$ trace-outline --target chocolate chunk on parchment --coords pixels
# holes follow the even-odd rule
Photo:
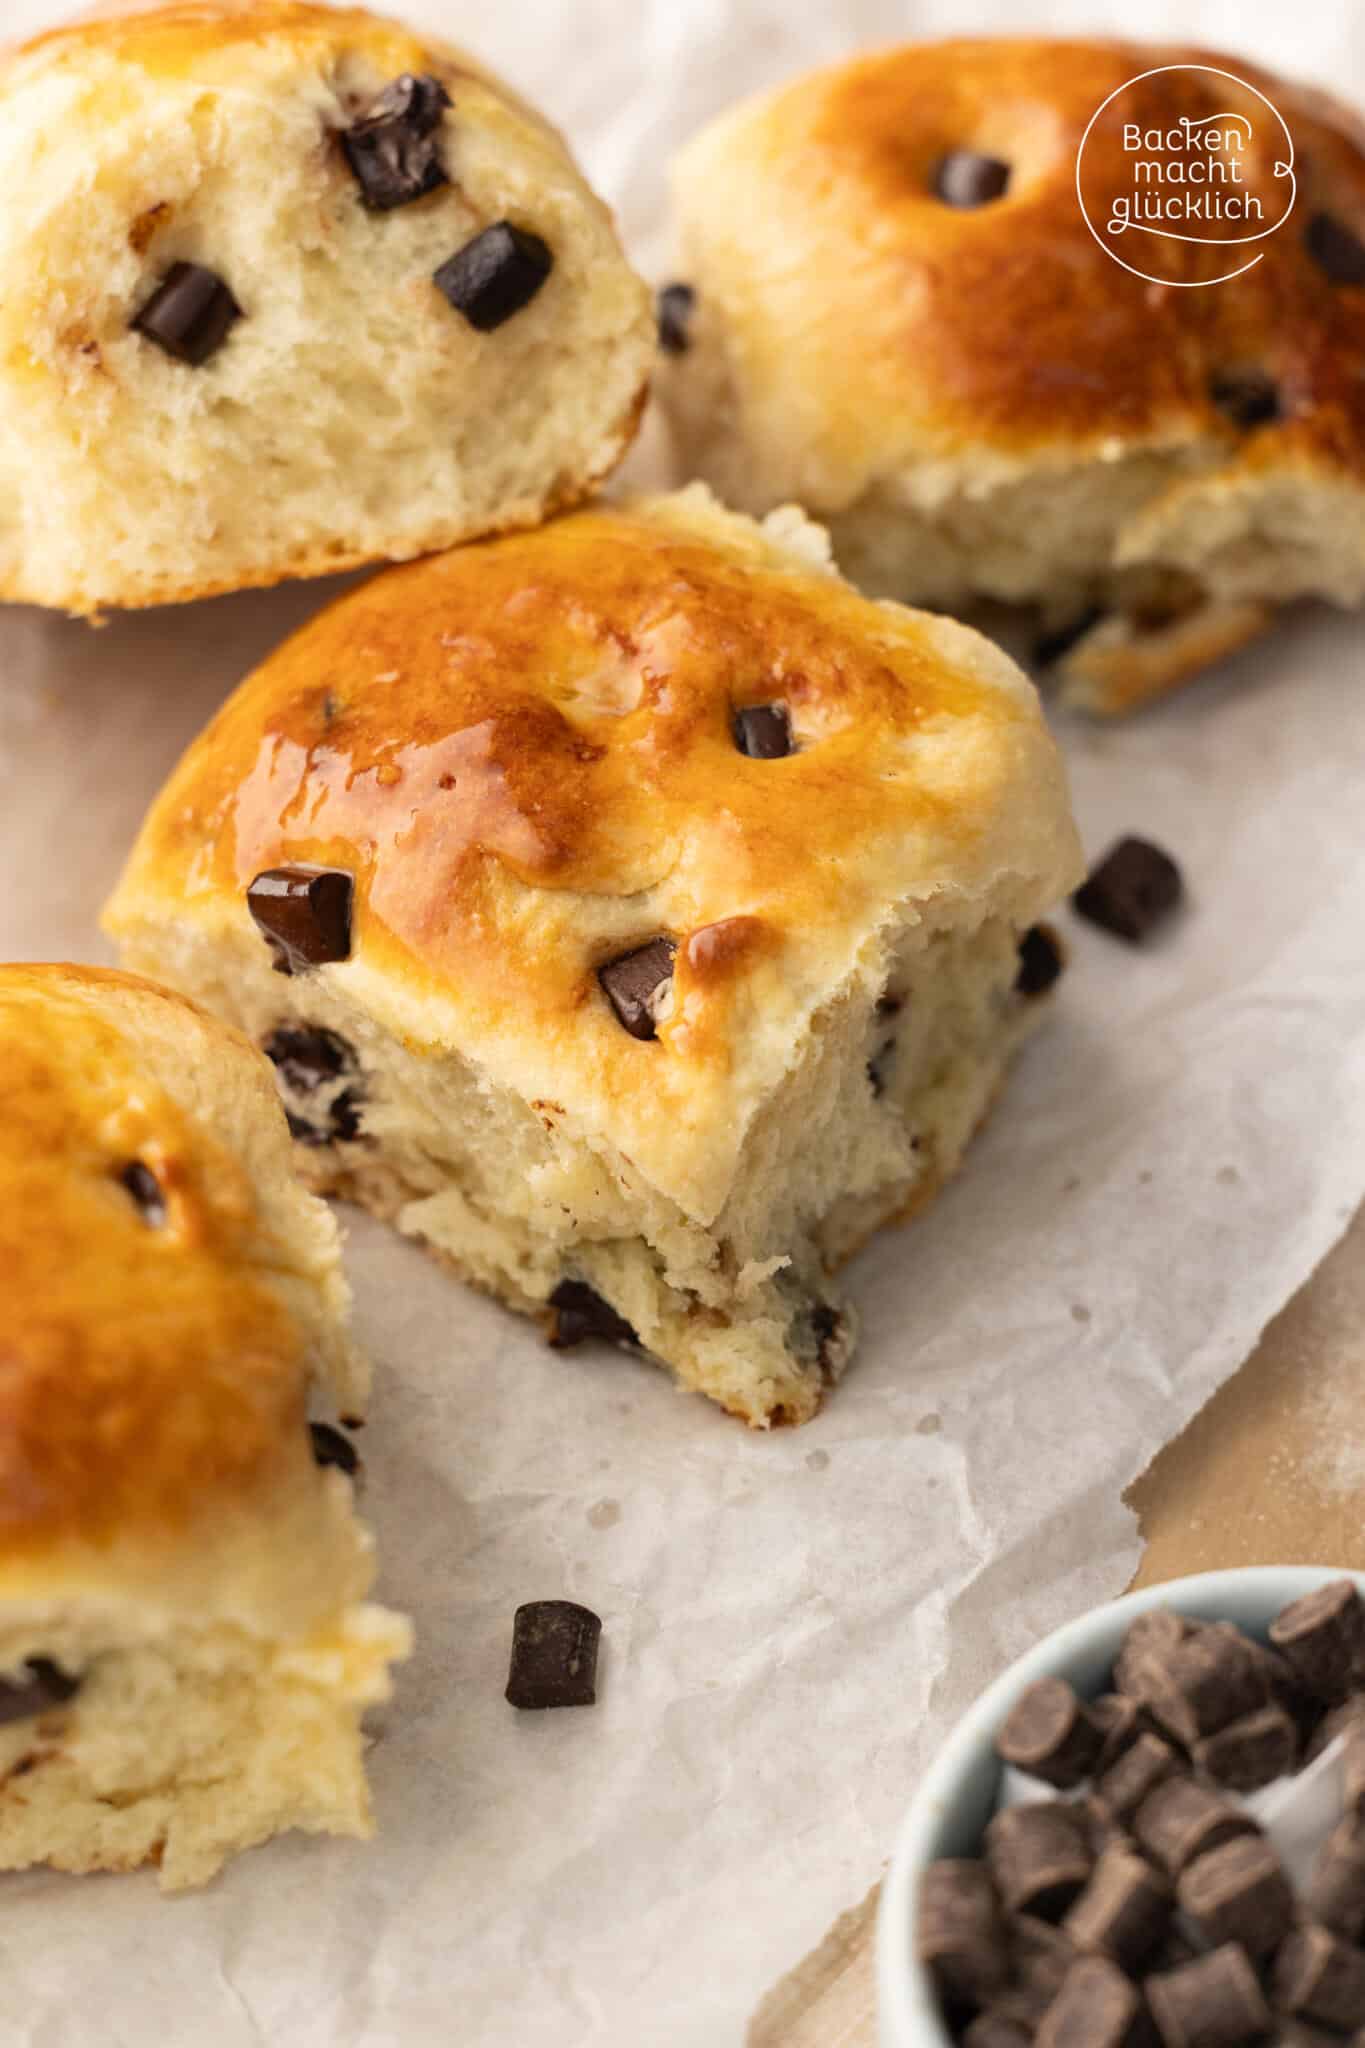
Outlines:
[[[1070,1804],[1048,1800],[1001,1809],[989,1822],[985,1836],[986,1859],[1006,1909],[1046,1920],[1058,1920],[1087,1882],[1094,1861],[1083,1816]]]
[[[1304,1688],[1319,1700],[1331,1705],[1345,1698],[1365,1677],[1365,1608],[1353,1580],[1344,1577],[1309,1593],[1287,1606],[1270,1625],[1270,1643],[1283,1654]]]
[[[1176,1776],[1167,1779],[1148,1794],[1134,1816],[1133,1829],[1138,1845],[1172,1876],[1177,1878],[1193,1860],[1238,1835],[1259,1832],[1255,1821],[1242,1806],[1190,1777]]]
[[[503,220],[482,231],[434,272],[434,281],[451,306],[476,330],[484,333],[499,327],[530,303],[550,276],[554,258],[547,244],[537,235]]]
[[[972,2009],[988,2004],[1005,1987],[1008,1976],[1007,1934],[995,1886],[985,1864],[973,1859],[940,1859],[929,1866],[922,1877],[917,1905],[916,1952],[948,2006]]]
[[[998,1755],[1009,1764],[1060,1789],[1073,1788],[1091,1776],[1103,1748],[1104,1733],[1096,1718],[1066,1680],[1053,1677],[1034,1682],[1018,1697],[997,1734],[995,1744]]]
[[[1232,1723],[1195,1744],[1191,1753],[1198,1768],[1218,1783],[1230,1789],[1244,1792],[1255,1790],[1290,1772],[1295,1766],[1299,1743],[1298,1728],[1288,1713],[1279,1705],[1268,1705]]]
[[[1243,1949],[1229,1943],[1170,1972],[1152,1974],[1143,1982],[1147,2003],[1165,2048],[1243,2048],[1269,2031],[1273,2021],[1253,1965]]]
[[[578,1603],[558,1599],[525,1603],[516,1609],[510,1668],[505,1697],[516,1708],[530,1710],[591,1705],[596,1701],[596,1673],[601,1630],[600,1618]]]
[[[933,183],[936,196],[949,205],[961,209],[974,209],[992,202],[1004,194],[1009,184],[1010,167],[1005,161],[983,153],[963,149],[949,153],[937,164]]]
[[[1057,1997],[1045,2015],[1036,2036],[1037,2048],[1129,2048],[1142,2010],[1138,1990],[1115,1964],[1098,1954],[1079,1957],[1070,1970]]]
[[[1130,1848],[1115,1843],[1101,1854],[1087,1885],[1071,1907],[1062,1924],[1062,1931],[1082,1950],[1103,1953],[1131,1976],[1138,1973],[1167,1930],[1172,1910],[1171,1887],[1147,1861]]]
[[[69,1676],[46,1657],[26,1659],[23,1676],[0,1679],[0,1726],[35,1717],[56,1707],[66,1704],[79,1690],[80,1679]]]
[[[175,263],[130,323],[133,329],[178,361],[194,367],[202,366],[223,344],[233,326],[244,314],[227,284],[210,269],[190,262]]]
[[[1073,906],[1081,917],[1129,943],[1140,944],[1160,921],[1175,909],[1184,894],[1180,870],[1170,856],[1151,842],[1129,835],[1112,847],[1073,896]]]
[[[674,282],[663,287],[657,294],[656,315],[659,346],[666,354],[679,355],[685,353],[690,345],[690,325],[696,303],[695,287],[683,282]]]
[[[658,1013],[667,993],[673,975],[676,945],[670,937],[660,936],[604,965],[598,972],[598,980],[623,1028],[637,1039],[648,1041],[657,1037]]]
[[[1345,2031],[1365,2019],[1365,1953],[1325,1927],[1310,1922],[1294,1930],[1280,1948],[1273,1967],[1273,1995],[1278,2006],[1288,2013]]]
[[[347,959],[351,950],[353,878],[347,871],[286,864],[257,874],[249,885],[246,896],[250,914],[271,947],[275,969],[286,974],[302,973],[310,967]]]
[[[342,149],[368,209],[384,212],[407,204],[449,182],[439,146],[442,117],[452,102],[442,83],[433,76],[405,74],[386,87],[370,106],[364,116],[340,135]]]
[[[1181,1910],[1211,1946],[1232,1942],[1240,1944],[1253,1959],[1268,1955],[1277,1948],[1292,1924],[1295,1908],[1293,1892],[1272,1844],[1262,1836],[1244,1836],[1227,1842],[1192,1861],[1180,1876],[1176,1893]]]
[[[1065,956],[1058,935],[1047,924],[1038,924],[1026,930],[1019,940],[1017,949],[1018,965],[1014,985],[1015,993],[1025,997],[1036,997],[1048,991],[1059,979],[1065,964]]]

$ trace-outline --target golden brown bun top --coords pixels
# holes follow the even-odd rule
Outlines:
[[[842,985],[910,902],[940,922],[1034,911],[1068,885],[1076,853],[1063,779],[1032,688],[996,648],[950,622],[868,602],[818,563],[822,536],[788,512],[764,529],[720,510],[702,489],[621,509],[602,508],[381,574],[312,621],[245,683],[187,755],[152,810],[109,915],[116,934],[169,923],[262,950],[246,913],[245,888],[260,870],[290,863],[340,867],[356,876],[352,957],[321,969],[413,1041],[458,1046],[522,1093],[609,1136],[649,1178],[701,1213],[722,1193],[750,1115],[785,1070],[806,1017]],[[672,1006],[653,1042],[625,1033],[597,983],[602,965],[662,935],[677,943]],[[778,761],[748,758],[735,745],[735,712],[775,701],[788,705],[798,751]]]
[[[299,1469],[306,1443],[304,1345],[298,1324],[267,1280],[257,1201],[241,1160],[158,1086],[137,1047],[145,1034],[189,1075],[212,1068],[222,1089],[227,1068],[238,1117],[278,1116],[260,1060],[243,1041],[181,998],[132,977],[88,968],[10,966],[0,970],[0,1553],[5,1557],[74,1540],[100,1543],[135,1530],[176,1532],[196,1515]],[[159,1184],[165,1220],[149,1218],[121,1177],[139,1161]]]
[[[984,442],[1011,455],[1045,443],[1089,450],[1109,438],[1183,442],[1195,435],[1244,439],[1209,397],[1213,378],[1260,370],[1277,381],[1287,417],[1257,430],[1246,459],[1270,463],[1302,451],[1358,474],[1365,465],[1365,290],[1332,282],[1305,249],[1304,227],[1324,211],[1365,241],[1365,151],[1360,123],[1323,98],[1238,60],[1191,49],[1110,42],[967,40],[899,47],[811,75],[719,118],[682,152],[676,183],[685,244],[706,254],[695,282],[721,292],[748,405],[800,423],[830,481],[816,502],[834,505],[842,478],[851,494],[906,434],[920,455]],[[1088,123],[1108,96],[1146,70],[1189,63],[1225,67],[1268,94],[1294,135],[1298,196],[1293,215],[1256,247],[1265,257],[1243,277],[1197,289],[1149,283],[1121,268],[1090,235],[1076,198],[1077,153]],[[1262,199],[1267,224],[1282,215],[1287,182],[1272,175],[1284,136],[1264,105],[1230,79],[1166,71],[1143,81],[1123,103],[1144,126],[1171,128],[1182,116],[1243,109],[1254,117],[1246,189]],[[933,190],[936,166],[957,149],[1003,158],[1012,173],[1003,197],[972,209],[946,205]],[[1221,276],[1255,252],[1161,238],[1161,273],[1186,280]],[[1086,149],[1087,172],[1124,156],[1115,128],[1100,123]],[[1130,231],[1114,248],[1141,269],[1143,237]]]
[[[219,50],[266,35],[286,36],[300,43],[322,41],[369,54],[392,73],[426,68],[432,51],[413,31],[394,21],[360,8],[326,6],[303,0],[155,0],[110,0],[77,13],[71,20],[33,36],[20,45],[15,55],[39,54],[61,59],[94,47],[172,75]]]

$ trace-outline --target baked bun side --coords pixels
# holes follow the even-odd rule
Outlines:
[[[642,407],[654,332],[645,289],[626,264],[609,217],[550,125],[466,56],[357,9],[202,1],[106,13],[39,37],[0,59],[0,173],[13,197],[0,228],[0,595],[80,612],[173,601],[424,552],[478,534],[531,524],[588,493],[625,452]]]
[[[369,1833],[359,1720],[363,1706],[388,1694],[387,1664],[407,1652],[407,1624],[365,1600],[373,1575],[372,1540],[354,1513],[349,1481],[314,1460],[305,1397],[315,1374],[348,1404],[363,1390],[363,1371],[341,1324],[347,1301],[332,1218],[289,1180],[289,1143],[265,1063],[243,1039],[178,996],[121,974],[67,966],[0,968],[0,1264],[6,1308],[0,1387],[0,1868],[124,1869],[155,1859],[168,1888],[205,1881],[227,1856],[287,1827]]]
[[[722,116],[680,153],[674,183],[681,267],[693,291],[682,342],[660,359],[659,386],[686,467],[754,513],[794,497],[829,526],[842,568],[870,592],[960,609],[986,599],[1039,606],[1050,635],[1103,613],[1102,661],[1064,664],[1063,678],[1092,710],[1120,710],[1160,690],[1251,631],[1248,611],[1310,594],[1353,605],[1365,594],[1365,388],[1356,372],[1365,335],[1365,281],[1323,260],[1323,222],[1365,250],[1365,130],[1332,102],[1240,61],[1194,49],[1113,43],[986,39],[902,46],[811,75]],[[1150,68],[1189,64],[1221,66],[1267,93],[1295,136],[1298,204],[1246,275],[1202,289],[1152,285],[1124,270],[1093,239],[1076,202],[1076,155],[1091,116],[1116,89]],[[1208,78],[1207,93],[1256,115],[1249,181],[1272,221],[1283,211],[1279,128],[1233,79]],[[1004,168],[1005,186],[980,204],[948,204],[936,188],[943,163],[963,150]],[[1205,88],[1165,72],[1140,87],[1144,123],[1170,128]],[[1162,242],[1163,265],[1180,260],[1186,284],[1227,266],[1226,251]]]
[[[833,1267],[871,1230],[952,1170],[1037,1002],[1016,996],[1016,937],[1077,878],[1078,855],[1061,767],[1030,685],[996,648],[962,626],[861,599],[831,568],[824,536],[791,509],[755,526],[695,490],[580,515],[386,574],[334,605],[270,658],[190,750],[153,808],[107,916],[123,951],[234,1020],[275,1057],[314,1183],[358,1194],[517,1306],[541,1312],[563,1283],[588,1284],[680,1378],[757,1422],[814,1411]],[[353,878],[349,927],[282,925],[277,889],[312,890],[314,870]],[[830,1378],[851,1348],[851,1324],[823,1345]],[[276,973],[281,933],[313,948]]]

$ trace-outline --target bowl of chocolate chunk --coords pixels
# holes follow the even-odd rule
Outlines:
[[[1317,1568],[1262,1567],[1206,1574],[1133,1593],[1067,1624],[1024,1656],[973,1705],[928,1772],[905,1818],[883,1892],[878,1933],[879,2007],[883,2048],[1251,2048],[1261,2043],[1365,2045],[1365,1576]]]

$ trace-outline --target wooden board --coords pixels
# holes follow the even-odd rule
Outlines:
[[[1365,1570],[1365,1433],[1360,1426],[1365,1400],[1365,1215],[1362,1209],[1344,1240],[1269,1328],[1255,1354],[1177,1441],[1166,1448],[1130,1493],[1146,1543],[1135,1585],[1158,1583],[1196,1571],[1253,1563],[1325,1563]],[[837,1921],[819,1947],[764,1999],[748,2031],[748,2048],[876,2048],[873,1948],[878,1887]]]

